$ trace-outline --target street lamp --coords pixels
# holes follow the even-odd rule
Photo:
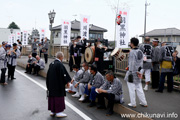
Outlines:
[[[11,35],[13,32],[13,28],[10,29]]]
[[[148,1],[146,0],[145,5],[145,16],[144,29],[144,40],[146,36],[146,22],[147,10],[147,6],[149,6],[151,4],[146,2]]]
[[[52,29],[52,25],[54,22],[55,15],[56,13],[55,14],[54,9],[51,13],[51,10],[49,14],[48,12],[49,19],[50,21],[50,25],[49,29],[51,30]]]
[[[50,54],[50,57],[52,57],[51,51],[52,47],[52,25],[54,22],[55,14],[56,14],[53,9],[52,13],[50,10],[50,13],[48,13],[50,23],[49,28],[50,32],[51,30],[50,41],[50,52],[49,50]]]

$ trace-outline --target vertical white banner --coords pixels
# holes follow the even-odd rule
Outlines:
[[[17,42],[15,36],[15,34],[11,34],[11,37],[12,41],[11,39],[12,43],[12,44]]]
[[[12,36],[10,34],[8,37],[8,45],[9,43],[12,47],[13,42],[12,44]]]
[[[63,20],[62,22],[61,33],[61,46],[69,46],[71,33],[71,21],[67,20]]]
[[[16,34],[16,43],[18,39],[19,40],[21,41],[21,31],[17,31]]]
[[[42,41],[40,40],[45,38],[45,29],[42,29],[41,27],[39,34],[40,32],[40,37],[39,41]]]
[[[23,45],[28,45],[28,31],[23,31],[22,44]]]
[[[82,40],[84,38],[86,38],[88,41],[89,39],[89,28],[90,16],[81,15],[81,19],[80,17],[81,21],[81,26],[80,24],[81,29],[80,30]]]
[[[121,15],[122,21],[122,23],[120,25],[116,24],[116,47],[119,48],[128,48],[129,38],[128,28],[129,10],[127,9],[119,9],[118,15]]]

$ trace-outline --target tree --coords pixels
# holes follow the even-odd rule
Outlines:
[[[11,22],[13,23],[9,24],[8,29],[12,29],[10,28],[16,29],[20,29],[18,25],[17,26],[15,22]]]

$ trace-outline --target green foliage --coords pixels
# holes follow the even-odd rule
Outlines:
[[[15,22],[11,22],[13,23],[9,24],[8,29],[12,29],[10,28],[16,29],[20,29],[18,25],[17,26]]]

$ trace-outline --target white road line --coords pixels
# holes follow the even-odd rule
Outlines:
[[[75,112],[80,115],[83,119],[88,120],[93,120],[85,114],[74,106],[72,104],[65,100],[65,104],[69,107]],[[32,82],[34,83],[45,90],[47,90],[47,88],[41,84],[31,78],[25,74],[16,69],[16,73],[17,72],[22,75],[28,79]]]

